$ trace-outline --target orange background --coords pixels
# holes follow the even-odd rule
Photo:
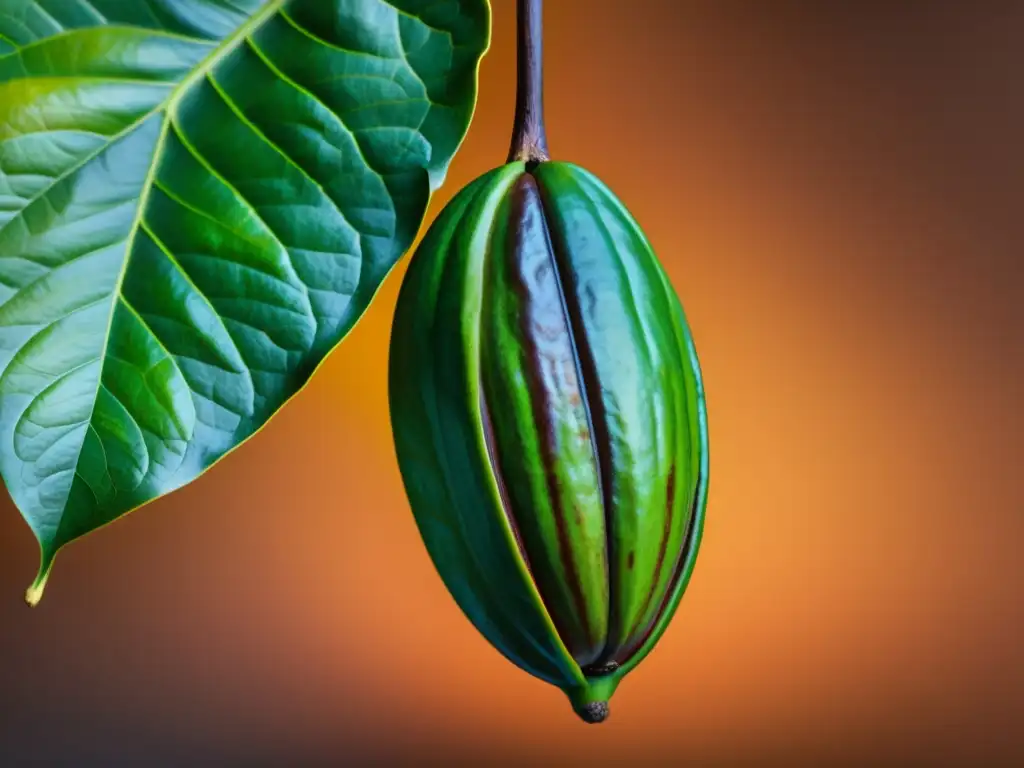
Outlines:
[[[1019,550],[1024,532],[1021,402],[1024,361],[1024,90],[1024,3],[701,3],[676,0],[549,0],[546,10],[547,112],[551,152],[599,174],[630,207],[657,248],[687,309],[705,372],[713,449],[707,531],[691,587],[659,648],[620,686],[605,726],[583,726],[559,692],[513,668],[477,635],[449,598],[424,552],[404,498],[390,440],[386,393],[388,327],[406,260],[392,274],[371,310],[314,381],[261,435],[198,481],[63,552],[40,608],[25,609],[20,598],[36,567],[34,540],[9,501],[0,512],[0,756],[74,764],[333,765],[373,762],[560,765],[1024,765],[1024,600]],[[495,0],[493,45],[483,67],[479,114],[429,217],[460,187],[505,158],[514,104],[514,3]]]

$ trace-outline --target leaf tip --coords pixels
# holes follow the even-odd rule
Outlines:
[[[49,575],[49,568],[43,569],[32,584],[25,592],[25,601],[29,607],[36,607],[42,598]]]

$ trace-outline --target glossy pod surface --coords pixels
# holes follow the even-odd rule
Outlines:
[[[584,720],[602,720],[615,685],[652,649],[670,621],[692,570],[701,534],[708,478],[707,423],[699,365],[680,303],[650,246],[631,215],[603,183],[584,169],[564,162],[544,162],[530,168],[515,161],[482,176],[458,194],[436,220],[412,260],[399,297],[391,341],[390,398],[396,450],[407,493],[426,547],[450,592],[479,631],[509,659],[527,671],[565,690]]]

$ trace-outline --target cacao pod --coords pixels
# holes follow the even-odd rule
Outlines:
[[[641,229],[616,197],[596,176],[569,162],[514,162],[490,171],[459,192],[438,216],[413,256],[401,289],[393,325],[389,366],[389,397],[396,451],[405,488],[424,543],[447,588],[472,623],[505,657],[526,671],[563,689],[582,719],[596,723],[608,716],[607,702],[620,680],[648,654],[669,623],[688,581],[701,537],[708,481],[708,437],[702,380],[694,346],[679,300]]]

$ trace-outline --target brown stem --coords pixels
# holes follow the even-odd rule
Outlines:
[[[542,0],[517,0],[517,99],[512,140],[508,161],[542,162],[549,159],[543,115],[542,9]]]

